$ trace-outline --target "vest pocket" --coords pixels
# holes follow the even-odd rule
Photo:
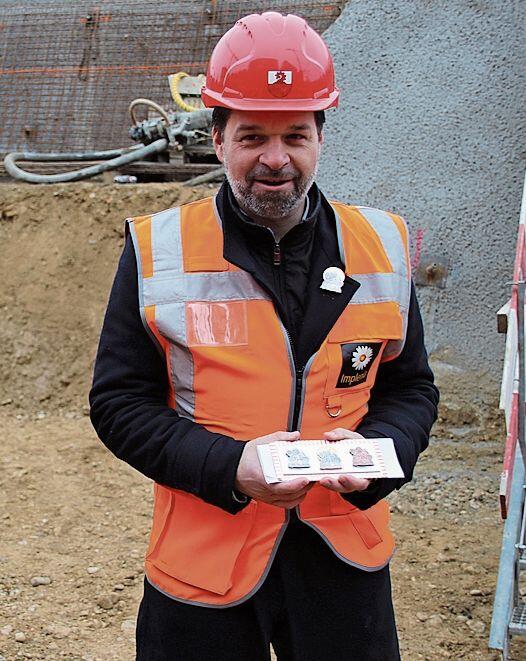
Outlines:
[[[338,417],[330,414],[330,410],[341,407],[341,397],[370,388],[373,384],[383,351],[387,343],[387,339],[379,338],[368,340],[351,340],[339,343],[328,341],[326,346],[328,369],[324,392],[327,410],[331,417]]]
[[[255,518],[256,504],[253,500],[240,512],[234,515],[206,503],[193,495],[180,491],[171,492],[172,503],[161,533],[153,549],[147,558],[155,567],[178,580],[199,588],[221,595],[226,594],[232,585],[232,575],[236,561],[246,541]]]
[[[330,417],[337,417],[342,408],[341,397],[345,399],[348,395],[370,389],[374,383],[384,350],[390,340],[400,340],[403,336],[403,321],[397,305],[391,302],[348,306],[328,335],[325,345],[327,365],[327,377],[324,390],[324,396],[327,412]]]
[[[348,517],[364,543],[367,548],[371,549],[383,541],[376,528],[365,512],[358,509],[356,509],[349,514]]]

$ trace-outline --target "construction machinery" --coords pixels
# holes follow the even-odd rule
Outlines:
[[[169,76],[170,91],[176,108],[168,109],[147,98],[137,98],[130,103],[129,108],[132,125],[129,131],[130,138],[139,144],[127,148],[110,150],[60,153],[10,152],[4,159],[4,166],[7,173],[17,179],[31,183],[52,183],[76,181],[88,178],[135,163],[144,161],[168,164],[175,162],[180,164],[193,163],[210,166],[208,172],[190,178],[186,183],[190,185],[207,182],[222,177],[224,170],[217,162],[211,139],[211,128],[212,110],[204,108],[200,99],[200,93],[204,80],[204,75],[190,76],[183,71]],[[40,174],[26,171],[20,167],[19,162],[47,163],[52,162],[74,162],[79,161],[99,161],[80,169],[54,174]],[[146,109],[148,115],[143,119],[138,118],[138,108]]]

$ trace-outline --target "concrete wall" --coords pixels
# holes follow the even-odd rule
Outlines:
[[[526,143],[524,9],[518,1],[422,0],[352,0],[325,36],[335,57],[338,84],[342,90],[340,109],[328,114],[325,148],[318,180],[324,192],[343,200],[392,210],[404,216],[410,225],[414,250],[417,236],[421,245],[421,260],[437,255],[450,263],[445,289],[422,287],[417,288],[425,323],[429,350],[453,366],[486,372],[488,385],[499,382],[504,338],[496,334],[496,310],[508,299],[511,275],[524,172]]]

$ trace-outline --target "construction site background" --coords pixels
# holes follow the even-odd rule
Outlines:
[[[1,184],[0,237],[4,252],[0,265],[0,343],[0,426],[4,430],[0,460],[0,519],[3,533],[0,556],[0,653],[6,661],[17,658],[117,661],[133,658],[135,618],[142,590],[144,552],[151,522],[151,482],[115,458],[98,441],[89,422],[87,396],[100,327],[118,257],[124,241],[124,218],[151,209],[161,209],[212,194],[213,188],[189,189],[177,184],[114,185],[96,182],[38,187],[25,184]],[[418,465],[414,482],[392,497],[393,524],[399,548],[392,564],[395,596],[403,654],[405,659],[497,659],[486,648],[501,533],[497,494],[504,432],[494,406],[482,411],[469,402],[459,408],[456,385],[446,376],[438,375],[444,395],[440,419],[428,451]],[[49,584],[39,584],[39,577],[52,580]],[[24,642],[16,642],[16,633],[23,634]]]
[[[327,196],[395,210],[410,222],[412,257],[432,361],[443,395],[439,419],[430,448],[419,463],[414,482],[391,498],[398,550],[392,568],[403,659],[497,659],[486,647],[502,530],[497,497],[504,431],[497,405],[504,339],[496,334],[495,312],[508,298],[521,193],[525,137],[520,5],[467,0],[439,3],[351,1],[325,35],[333,52],[343,96],[340,110],[329,113],[318,181]],[[213,193],[214,188],[186,189],[177,184],[117,185],[100,182],[39,187],[9,183],[0,185],[0,311],[0,371],[0,425],[4,431],[0,468],[0,661],[22,658],[45,659],[121,660],[133,657],[134,620],[142,590],[142,563],[151,515],[151,483],[109,454],[97,439],[87,419],[87,393],[104,310],[123,239],[124,217],[154,211]],[[513,659],[526,657],[525,644],[514,640]]]

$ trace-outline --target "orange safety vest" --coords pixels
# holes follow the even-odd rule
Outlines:
[[[155,214],[128,221],[138,262],[140,307],[145,326],[164,354],[170,385],[167,403],[181,415],[215,432],[246,441],[279,430],[290,429],[294,407],[296,370],[290,340],[267,292],[249,274],[223,259],[223,229],[212,197]],[[401,352],[405,339],[410,290],[410,274],[406,229],[402,218],[378,210],[333,203],[339,241],[346,272],[361,284],[315,355],[310,358],[303,373],[302,402],[298,426],[302,439],[323,439],[323,432],[338,426],[354,431],[367,413],[370,394],[380,362],[394,358]],[[215,607],[233,606],[249,598],[262,585],[289,519],[289,511],[253,500],[241,511],[233,515],[186,492],[155,483],[153,524],[146,559],[146,574],[150,582],[167,595],[181,601]],[[388,528],[389,508],[384,500],[363,512],[337,494],[315,484],[297,510],[299,518],[319,533],[339,558],[365,571],[379,570],[389,562],[395,542]],[[342,345],[357,343],[374,348],[365,377],[346,387],[336,387],[342,370]]]

